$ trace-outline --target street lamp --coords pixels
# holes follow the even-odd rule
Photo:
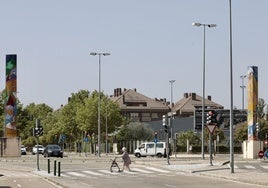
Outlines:
[[[231,0],[229,0],[229,34],[230,40],[229,38],[230,46],[230,97],[231,95],[230,100],[230,167],[231,173],[234,173],[234,160],[233,137],[233,102],[233,78],[232,61],[232,23],[231,6]]]
[[[248,77],[246,76],[248,75],[243,75],[239,77],[242,79],[242,85],[240,86],[242,90],[242,110],[244,110],[244,90],[246,86],[244,84],[244,78]]]
[[[176,80],[171,80],[169,81],[171,85],[171,99],[170,110],[171,114],[169,115],[171,115],[170,124],[170,130],[171,138],[173,145],[173,151],[175,152],[177,151],[174,151],[174,145],[175,145],[173,137],[173,132],[172,128],[173,122],[173,109],[172,111],[173,103],[173,84],[175,81]]]
[[[101,93],[100,95],[101,89],[101,56],[107,56],[111,54],[109,53],[101,53],[91,52],[90,55],[94,56],[98,55],[99,57],[99,84],[98,99],[98,157],[100,157],[100,135],[101,137],[100,132],[101,134],[100,126],[100,122],[101,124],[100,120],[101,110],[100,112],[101,97]]]
[[[203,87],[202,91],[203,89],[202,104],[202,148],[201,146],[202,159],[206,158],[204,156],[204,123],[205,119],[204,118],[205,114],[204,110],[205,112],[205,28],[207,27],[211,28],[216,27],[216,24],[206,24],[198,23],[194,22],[193,24],[192,22],[192,26],[196,26],[198,27],[203,26],[203,32],[204,30],[203,35]]]

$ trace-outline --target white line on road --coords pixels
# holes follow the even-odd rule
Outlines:
[[[263,167],[261,168],[268,169],[268,166],[262,165],[264,166],[260,166]]]
[[[245,165],[245,168],[250,169],[257,169],[253,166],[249,165]]]
[[[134,173],[136,171],[144,173],[153,173],[153,172],[145,170],[143,170],[139,168],[131,168],[132,171],[133,169]]]
[[[156,168],[152,167],[146,167],[147,169],[158,172],[164,173],[168,173],[171,171],[168,171]]]
[[[74,176],[82,177],[86,177],[86,175],[84,174],[79,173],[75,172],[67,172],[66,174]]]
[[[81,171],[84,173],[91,175],[98,176],[103,175],[103,174],[91,171]]]

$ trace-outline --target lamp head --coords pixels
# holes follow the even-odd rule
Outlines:
[[[194,22],[193,21],[192,26],[197,26],[198,27],[202,25],[203,24],[199,23]]]
[[[218,25],[214,24],[208,24],[208,27],[216,27]]]
[[[94,56],[98,54],[95,52],[92,52],[89,54]]]

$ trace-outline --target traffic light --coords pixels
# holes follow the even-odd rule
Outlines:
[[[39,136],[42,136],[43,134],[43,127],[41,125],[39,128]]]
[[[34,136],[38,136],[36,137],[41,136],[43,135],[43,127],[41,126],[39,127],[35,127],[33,130],[33,131]]]
[[[207,115],[207,124],[210,125],[217,124],[217,121],[215,111],[212,110],[208,112]]]
[[[167,119],[167,115],[163,115],[162,118],[162,124],[165,132],[168,133]]]
[[[260,132],[260,128],[258,123],[256,123],[256,131],[259,132]]]

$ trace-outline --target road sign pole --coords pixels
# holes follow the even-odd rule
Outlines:
[[[210,131],[209,136],[209,147],[210,161],[210,165],[213,166],[212,159],[212,134]]]

